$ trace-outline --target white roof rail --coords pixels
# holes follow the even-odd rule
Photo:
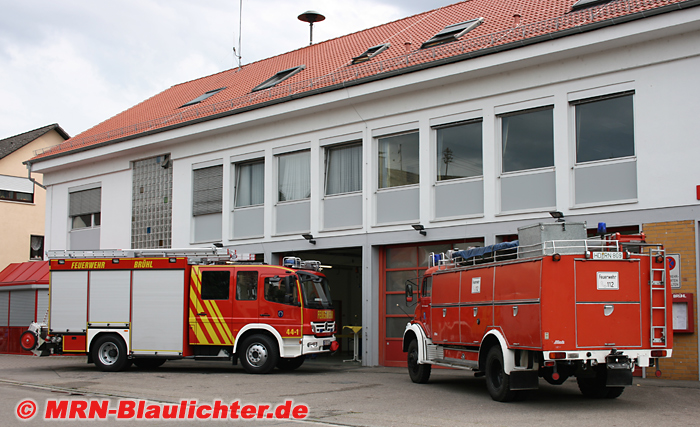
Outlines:
[[[141,258],[148,257],[155,258],[162,257],[166,258],[183,257],[187,257],[189,263],[197,263],[221,261],[255,261],[255,255],[246,253],[237,253],[236,251],[218,247],[213,247],[209,248],[189,248],[175,249],[171,248],[145,249],[105,250],[51,250],[46,252],[49,259],[67,259],[112,258]]]

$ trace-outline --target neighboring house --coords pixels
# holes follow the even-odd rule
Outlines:
[[[11,263],[43,258],[45,213],[45,190],[32,182],[29,178],[27,166],[22,163],[34,157],[35,150],[60,144],[71,137],[57,124],[52,124],[41,128],[0,140],[0,216],[3,220],[2,244],[0,248],[0,270]],[[41,183],[41,174],[33,174],[32,178]]]
[[[696,0],[549,0],[471,0],[437,9],[171,87],[62,144],[42,151],[29,162],[33,171],[43,173],[47,191],[47,249],[209,246],[215,242],[240,252],[256,253],[272,264],[289,254],[319,260],[335,268],[327,270],[340,324],[361,326],[363,365],[405,365],[400,339],[408,318],[402,309],[404,282],[426,269],[429,252],[509,241],[519,226],[550,220],[548,212],[557,211],[592,228],[605,221],[611,231],[646,232],[649,241],[663,243],[671,253],[681,253],[682,275],[676,291],[697,296],[697,261],[700,184],[697,102],[700,97],[700,2]],[[663,378],[698,379],[698,333],[690,331],[676,337],[674,358],[662,364]],[[424,226],[425,236],[411,228]]]

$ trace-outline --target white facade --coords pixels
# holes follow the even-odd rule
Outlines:
[[[694,187],[700,184],[697,106],[700,93],[697,72],[700,68],[700,7],[644,19],[308,97],[35,163],[32,171],[43,173],[47,188],[46,250],[70,249],[69,192],[101,187],[101,222],[97,228],[100,248],[127,248],[131,246],[132,161],[169,154],[172,164],[172,247],[205,246],[216,241],[242,252],[264,253],[266,261],[275,262],[278,255],[286,252],[361,247],[363,364],[379,364],[379,294],[380,248],[385,245],[469,238],[482,239],[484,244],[494,244],[499,236],[514,234],[518,226],[549,219],[548,211],[557,210],[593,226],[601,220],[611,226],[637,225],[645,222],[684,219],[700,220],[699,201]],[[634,127],[634,155],[618,159],[576,164],[575,103],[579,100],[620,93],[632,95]],[[553,122],[553,166],[525,172],[502,173],[503,119],[507,114],[539,107],[551,107]],[[436,147],[437,126],[472,119],[482,119],[483,175],[451,181],[436,181],[438,158]],[[419,132],[419,184],[378,189],[380,137],[414,131]],[[212,221],[221,227],[220,238],[199,238],[193,213],[193,170],[223,164],[223,213]],[[362,141],[362,183],[361,192],[324,197],[326,148],[353,141]],[[301,150],[310,150],[310,198],[299,201],[278,202],[278,156]],[[234,211],[235,164],[264,158],[265,201],[250,212]],[[240,214],[262,231],[236,229],[235,216]],[[411,224],[422,224],[428,232],[425,238],[412,229]],[[596,184],[610,198],[596,202]],[[318,243],[314,247],[300,235],[310,232]],[[251,232],[253,237],[237,238],[238,233]],[[623,189],[614,189],[623,180]],[[531,207],[528,201],[541,200]]]

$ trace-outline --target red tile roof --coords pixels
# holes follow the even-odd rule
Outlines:
[[[49,261],[33,261],[35,262],[13,263],[8,265],[5,269],[0,272],[0,287],[9,286],[41,284],[49,284]]]
[[[696,4],[695,0],[616,0],[575,11],[571,7],[577,0],[468,0],[309,46],[290,52],[174,86],[109,119],[57,146],[38,152],[31,162],[137,137],[144,134],[163,131],[197,121],[211,119],[297,98],[408,72],[483,55],[569,35]],[[421,44],[449,25],[483,17],[484,23],[464,35],[458,41],[420,50]],[[305,64],[305,69],[272,88],[255,92],[250,91],[277,72]],[[351,64],[352,59],[370,47],[389,42],[391,47],[368,61],[355,65]],[[198,104],[180,108],[184,104],[207,92],[222,87],[227,88]]]

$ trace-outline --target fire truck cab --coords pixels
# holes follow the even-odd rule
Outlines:
[[[40,356],[85,353],[89,361],[102,371],[120,371],[134,364],[138,367],[155,368],[168,360],[184,358],[239,361],[248,373],[268,373],[274,369],[293,370],[301,366],[307,355],[336,351],[334,314],[329,286],[318,261],[303,261],[298,258],[285,258],[281,267],[250,262],[251,256],[231,254],[227,249],[214,249],[95,251],[50,251],[50,298],[48,324],[33,323],[21,337],[22,347]]]
[[[414,317],[404,331],[403,349],[406,353],[410,378],[417,383],[428,382],[432,365],[473,370],[476,376],[485,376],[488,392],[495,401],[511,401],[527,390],[537,389],[539,376],[551,384],[562,384],[568,377],[575,376],[583,396],[599,398],[617,398],[631,382],[634,368],[653,367],[656,359],[672,356],[672,305],[667,260],[663,246],[646,243],[644,235],[629,236],[609,235],[587,239],[585,223],[551,223],[519,228],[519,241],[432,255],[431,266],[420,279]],[[406,283],[407,303],[413,300],[413,283]]]

